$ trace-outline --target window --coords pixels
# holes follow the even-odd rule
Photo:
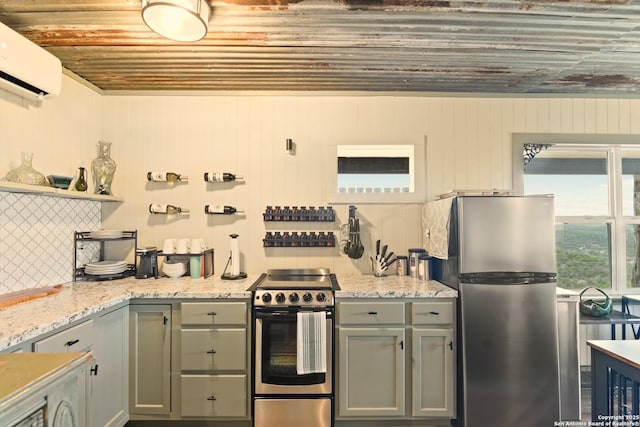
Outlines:
[[[426,143],[402,144],[351,143],[343,145],[327,145],[327,199],[329,203],[424,203],[426,199]]]
[[[560,142],[533,146],[518,144],[514,146],[525,159],[521,177],[515,176],[516,188],[520,187],[524,194],[554,194],[555,198],[558,286],[570,289],[582,289],[588,286],[600,287],[618,293],[627,292],[635,287],[640,292],[640,145],[577,144]]]

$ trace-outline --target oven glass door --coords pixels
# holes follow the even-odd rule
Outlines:
[[[333,317],[331,312],[327,312],[327,373],[297,374],[297,322],[296,318],[297,310],[264,310],[256,312],[256,334],[255,338],[256,358],[256,393],[331,393],[331,362]]]

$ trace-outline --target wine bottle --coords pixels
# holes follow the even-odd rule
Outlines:
[[[242,180],[242,176],[236,175],[230,173],[224,172],[204,172],[204,180],[207,182],[227,182],[239,180]]]
[[[189,214],[189,209],[182,208],[177,206],[165,204],[149,204],[149,212],[155,214],[166,214],[170,215],[175,214]]]
[[[243,213],[244,211],[236,209],[235,207],[224,205],[206,205],[205,208],[205,213],[210,214],[224,214],[228,215],[238,213]]]
[[[188,176],[182,175],[172,172],[152,172],[147,173],[147,181],[163,182],[167,182],[171,183],[176,182],[184,182],[188,181]]]

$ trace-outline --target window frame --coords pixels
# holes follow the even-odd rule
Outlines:
[[[640,135],[621,135],[599,134],[580,135],[572,134],[513,134],[512,142],[513,188],[519,194],[524,194],[523,145],[528,143],[543,144],[551,144],[577,151],[605,151],[607,160],[609,216],[556,216],[556,224],[609,224],[611,228],[610,254],[611,260],[611,285],[609,289],[613,295],[631,294],[640,293],[640,288],[632,288],[627,286],[628,279],[627,274],[626,227],[631,224],[640,224],[640,216],[625,216],[623,210],[622,175],[622,159],[625,153],[636,152],[640,158]]]

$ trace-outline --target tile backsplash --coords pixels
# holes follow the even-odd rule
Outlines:
[[[71,199],[5,192],[0,192],[0,294],[73,281],[73,262],[74,232],[99,229],[101,225],[101,205],[98,201]]]

